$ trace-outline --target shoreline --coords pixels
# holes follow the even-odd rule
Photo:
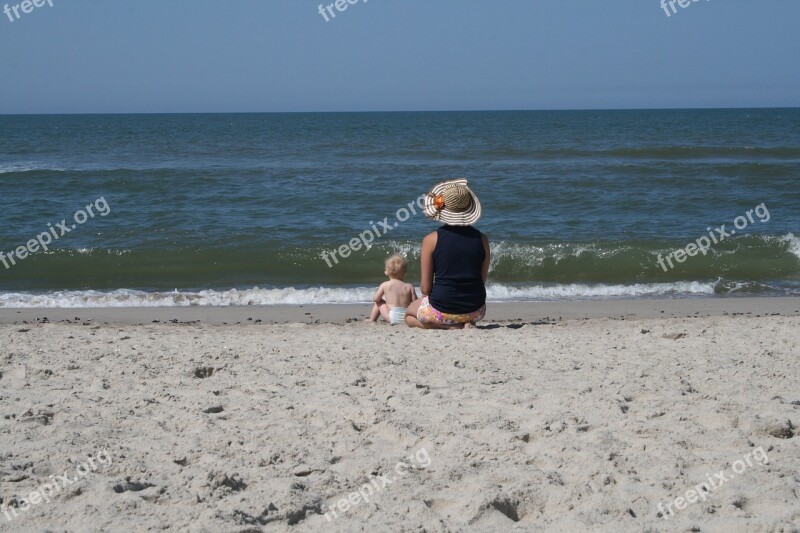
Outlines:
[[[213,325],[302,323],[309,324],[342,324],[364,320],[369,314],[370,304],[312,304],[297,305],[208,307],[48,308],[0,308],[0,324],[26,324],[46,322],[89,322],[127,325],[197,323]],[[556,322],[566,320],[667,318],[734,315],[759,316],[787,316],[800,315],[800,297],[761,297],[715,298],[703,298],[522,302],[488,304],[486,317],[478,326],[485,326],[495,323],[528,322]]]

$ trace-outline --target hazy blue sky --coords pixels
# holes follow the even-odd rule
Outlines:
[[[0,11],[0,113],[411,110],[540,109],[783,106],[800,106],[800,3],[795,0],[701,0],[667,17],[658,0],[368,0],[360,0],[328,23],[318,12],[319,0],[54,0],[12,22]],[[0,0],[0,6],[19,4],[21,0]]]

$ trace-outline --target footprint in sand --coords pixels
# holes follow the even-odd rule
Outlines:
[[[194,370],[194,377],[201,379],[205,379],[211,377],[218,369],[211,367],[199,367]]]

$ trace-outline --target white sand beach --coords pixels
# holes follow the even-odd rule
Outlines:
[[[353,321],[355,307],[308,307],[277,315],[276,309],[156,310],[3,310],[1,314],[0,421],[0,529],[20,531],[558,531],[800,531],[800,440],[795,435],[800,424],[800,299],[728,299],[496,306],[482,329],[467,331],[423,331]],[[287,324],[277,324],[280,315],[306,317]]]

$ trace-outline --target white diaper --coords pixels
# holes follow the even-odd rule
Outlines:
[[[405,318],[406,312],[406,308],[402,307],[394,307],[389,310],[390,322],[391,325],[396,325],[403,324]]]

